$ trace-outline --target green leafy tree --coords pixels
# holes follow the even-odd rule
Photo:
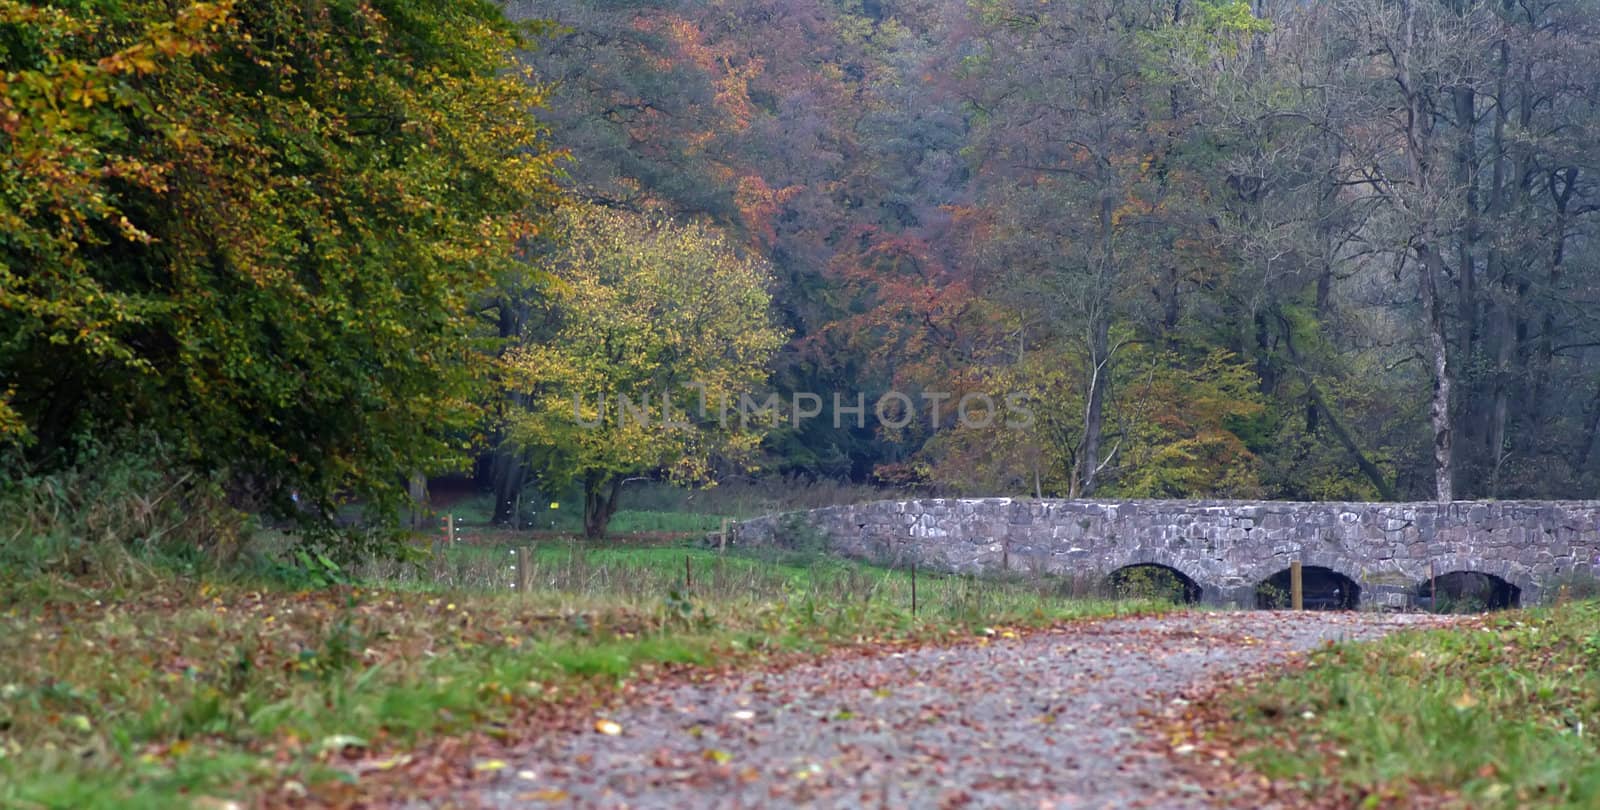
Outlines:
[[[739,459],[755,450],[775,414],[740,405],[767,378],[766,364],[785,338],[768,320],[770,274],[764,263],[740,254],[709,228],[592,206],[574,205],[561,218],[549,267],[555,277],[526,346],[511,356],[527,392],[525,413],[515,416],[510,435],[525,447],[551,483],[581,482],[585,497],[585,535],[603,536],[626,476],[661,471],[677,482],[709,481],[717,459]]]
[[[315,504],[325,529],[337,495],[362,498],[380,515],[394,515],[406,473],[440,466],[461,450],[443,438],[473,418],[471,403],[489,362],[475,347],[471,304],[515,263],[517,246],[554,202],[553,155],[534,116],[544,90],[513,66],[519,36],[491,2],[330,0],[304,4],[249,0],[191,3],[97,0],[61,6],[0,1],[0,426],[29,468],[70,466],[84,436],[138,425],[151,430],[236,507],[295,513],[290,494]]]

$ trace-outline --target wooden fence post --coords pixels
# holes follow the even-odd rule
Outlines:
[[[727,546],[730,523],[730,519],[724,516],[721,523],[721,531],[719,535],[719,553],[724,552]]]
[[[534,548],[530,546],[523,546],[518,551],[517,574],[517,588],[521,594],[526,595],[531,591],[532,583],[533,560]]]
[[[911,611],[914,617],[918,611],[917,586],[917,562],[914,555],[911,562]]]
[[[1290,571],[1291,587],[1291,604],[1293,610],[1300,611],[1304,609],[1303,600],[1303,579],[1302,564],[1299,560],[1291,561]]]

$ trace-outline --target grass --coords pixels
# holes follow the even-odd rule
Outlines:
[[[909,574],[819,558],[755,559],[682,548],[590,549],[578,544],[550,544],[537,551],[530,593],[516,594],[509,549],[492,546],[458,548],[415,570],[372,568],[363,584],[298,590],[258,579],[177,574],[160,566],[130,564],[92,580],[53,575],[0,580],[0,806],[23,808],[163,808],[288,797],[352,779],[350,761],[380,762],[428,738],[513,725],[561,699],[610,688],[669,666],[757,662],[777,653],[965,636],[986,625],[1037,626],[1073,618],[1151,610],[1153,603],[1074,599],[1071,584],[1044,580],[1001,583],[958,577],[918,577],[918,611],[912,615]]]
[[[687,512],[620,509],[612,518],[608,526],[608,533],[622,535],[638,533],[703,533],[719,530],[723,516]],[[529,526],[542,530],[577,533],[582,531],[581,513],[578,509],[554,510],[545,509],[528,517]]]
[[[1333,646],[1316,654],[1306,670],[1227,699],[1228,732],[1246,751],[1243,761],[1262,774],[1310,794],[1332,794],[1341,806],[1411,806],[1430,796],[1449,806],[1600,808],[1600,602],[1576,602],[1554,607],[1498,614],[1470,627],[1399,634],[1375,643]]]
[[[608,524],[608,534],[623,535],[647,533],[700,534],[718,530],[724,517],[736,518],[736,514],[713,514],[688,510],[681,505],[665,504],[660,508],[637,508],[619,509]],[[583,529],[581,502],[557,503],[557,508],[552,509],[547,505],[523,506],[523,527],[546,532],[581,533]],[[459,526],[486,526],[490,524],[493,511],[492,496],[480,495],[464,499],[440,511],[451,514]]]
[[[710,488],[690,489],[655,481],[630,481],[623,489],[621,507],[607,528],[612,534],[655,533],[704,533],[719,529],[722,518],[743,519],[779,511],[800,510],[896,497],[898,493],[880,488],[801,478],[756,481],[735,479]],[[543,493],[529,490],[521,506],[522,527],[545,531],[577,533],[582,531],[582,493],[576,489],[567,492]],[[461,524],[480,526],[488,525],[494,509],[491,496],[474,495],[435,509],[441,513],[451,513]]]

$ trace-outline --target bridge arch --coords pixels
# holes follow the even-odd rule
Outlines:
[[[1191,573],[1192,566],[1183,557],[1164,547],[1140,545],[1131,548],[1116,550],[1109,555],[1102,571],[1107,580],[1121,571],[1144,566],[1151,566],[1172,572],[1185,587],[1185,601],[1197,602],[1215,595],[1213,587],[1205,578]],[[1192,589],[1193,599],[1189,598]]]
[[[1305,606],[1314,610],[1354,610],[1362,605],[1362,580],[1329,565],[1308,565],[1301,563],[1301,574]],[[1251,581],[1254,591],[1254,605],[1262,610],[1279,610],[1290,606],[1291,560],[1265,576],[1255,576]]]
[[[1432,572],[1441,575],[1458,572],[1484,574],[1500,580],[1516,589],[1520,603],[1536,602],[1540,592],[1538,584],[1527,568],[1512,561],[1463,555],[1447,555],[1432,559]],[[1418,577],[1419,587],[1428,580],[1431,569],[1424,563]],[[1554,573],[1559,576],[1560,571]]]
[[[1453,570],[1446,572],[1442,571],[1418,584],[1415,590],[1415,597],[1418,605],[1436,612],[1477,612],[1521,607],[1522,589],[1515,584],[1497,575],[1480,571],[1464,570]]]
[[[1359,585],[1363,582],[1363,569],[1352,561],[1336,555],[1312,553],[1301,556],[1279,554],[1245,568],[1243,574],[1245,579],[1253,586],[1281,572],[1288,571],[1294,561],[1298,559],[1302,564],[1303,570],[1314,567],[1328,570]]]
[[[1106,582],[1116,596],[1134,596],[1159,599],[1165,598],[1184,604],[1195,604],[1200,603],[1204,590],[1200,584],[1177,568],[1157,563],[1135,563],[1119,567],[1107,574]]]

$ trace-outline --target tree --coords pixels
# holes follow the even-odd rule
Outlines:
[[[1451,497],[1588,496],[1600,478],[1600,307],[1596,307],[1596,83],[1600,18],[1594,0],[1511,3],[1488,0],[1090,0],[1074,4],[997,0],[906,0],[892,4],[757,0],[732,6],[668,0],[513,4],[561,20],[561,33],[536,58],[562,86],[556,129],[580,160],[573,188],[623,209],[662,204],[676,216],[705,217],[774,265],[774,310],[796,338],[774,365],[780,390],[967,392],[1001,379],[1002,367],[1036,362],[1051,373],[1017,375],[1018,385],[1050,395],[1075,472],[1042,470],[1038,488],[1003,470],[1014,456],[1006,447],[916,424],[898,432],[830,428],[826,417],[776,434],[765,448],[786,471],[867,479],[882,469],[963,486],[980,477],[998,488],[1086,493],[1145,476],[1125,430],[1138,379],[1179,381],[1220,350],[1253,367],[1261,411],[1223,421],[1251,451],[1204,454],[1215,480],[1256,477],[1268,497],[1437,498],[1443,476]]]
[[[600,207],[574,204],[563,212],[547,267],[554,276],[547,298],[529,320],[529,341],[511,358],[527,397],[526,412],[512,416],[511,434],[555,486],[576,480],[583,487],[585,534],[600,538],[615,512],[625,476],[661,472],[678,482],[711,481],[718,460],[738,460],[753,452],[771,421],[742,406],[766,378],[766,364],[784,338],[768,321],[770,272],[761,261],[741,255],[723,237],[703,226],[676,224],[658,215],[636,215]]]
[[[1340,238],[1360,251],[1342,258],[1344,267],[1413,279],[1409,290],[1396,303],[1417,308],[1418,356],[1427,368],[1429,440],[1434,496],[1444,501],[1462,495],[1499,497],[1506,489],[1507,461],[1529,465],[1522,485],[1576,474],[1548,431],[1556,413],[1581,410],[1581,397],[1551,396],[1548,373],[1560,363],[1556,346],[1582,347],[1595,325],[1559,299],[1578,292],[1568,249],[1591,227],[1592,206],[1572,203],[1594,189],[1580,179],[1593,150],[1566,136],[1592,126],[1593,116],[1592,50],[1579,46],[1595,32],[1592,3],[1556,2],[1526,6],[1478,1],[1344,0],[1323,12],[1308,10],[1287,15],[1299,39],[1330,43],[1306,61],[1271,60],[1286,70],[1276,84],[1284,88],[1311,86],[1302,78],[1307,71],[1330,78],[1305,115],[1307,135],[1335,144],[1337,158],[1329,177],[1345,201],[1367,208],[1368,215],[1341,225]],[[1514,409],[1512,393],[1520,388],[1528,393]]]
[[[1113,327],[1134,315],[1155,271],[1177,267],[1182,223],[1168,200],[1189,190],[1173,155],[1186,133],[1182,110],[1150,75],[1150,44],[1175,30],[1174,6],[1137,0],[1096,0],[1058,6],[1005,2],[979,3],[975,16],[986,32],[980,57],[972,59],[970,97],[980,123],[976,128],[979,161],[975,174],[980,203],[995,209],[995,225],[974,255],[992,279],[988,294],[1009,301],[1037,341],[1047,341],[1047,351],[1075,354],[1068,366],[1078,371],[1083,404],[1068,494],[1092,495],[1102,472],[1115,462],[1105,440],[1108,395],[1117,382],[1119,342],[1112,339]],[[1233,37],[1257,24],[1237,2],[1199,3],[1205,38]]]
[[[448,431],[468,424],[489,357],[478,350],[471,306],[514,261],[518,243],[533,231],[554,200],[553,155],[534,116],[544,97],[542,87],[511,67],[519,36],[489,1],[332,0],[302,5],[250,0],[209,3],[89,2],[66,7],[19,4],[0,2],[0,132],[0,421],[22,445],[22,462],[35,469],[71,465],[85,436],[138,426],[154,432],[239,509],[264,508],[303,517],[291,495],[316,504],[317,528],[330,529],[336,498],[356,496],[391,521],[403,502],[406,477],[461,456]]]

